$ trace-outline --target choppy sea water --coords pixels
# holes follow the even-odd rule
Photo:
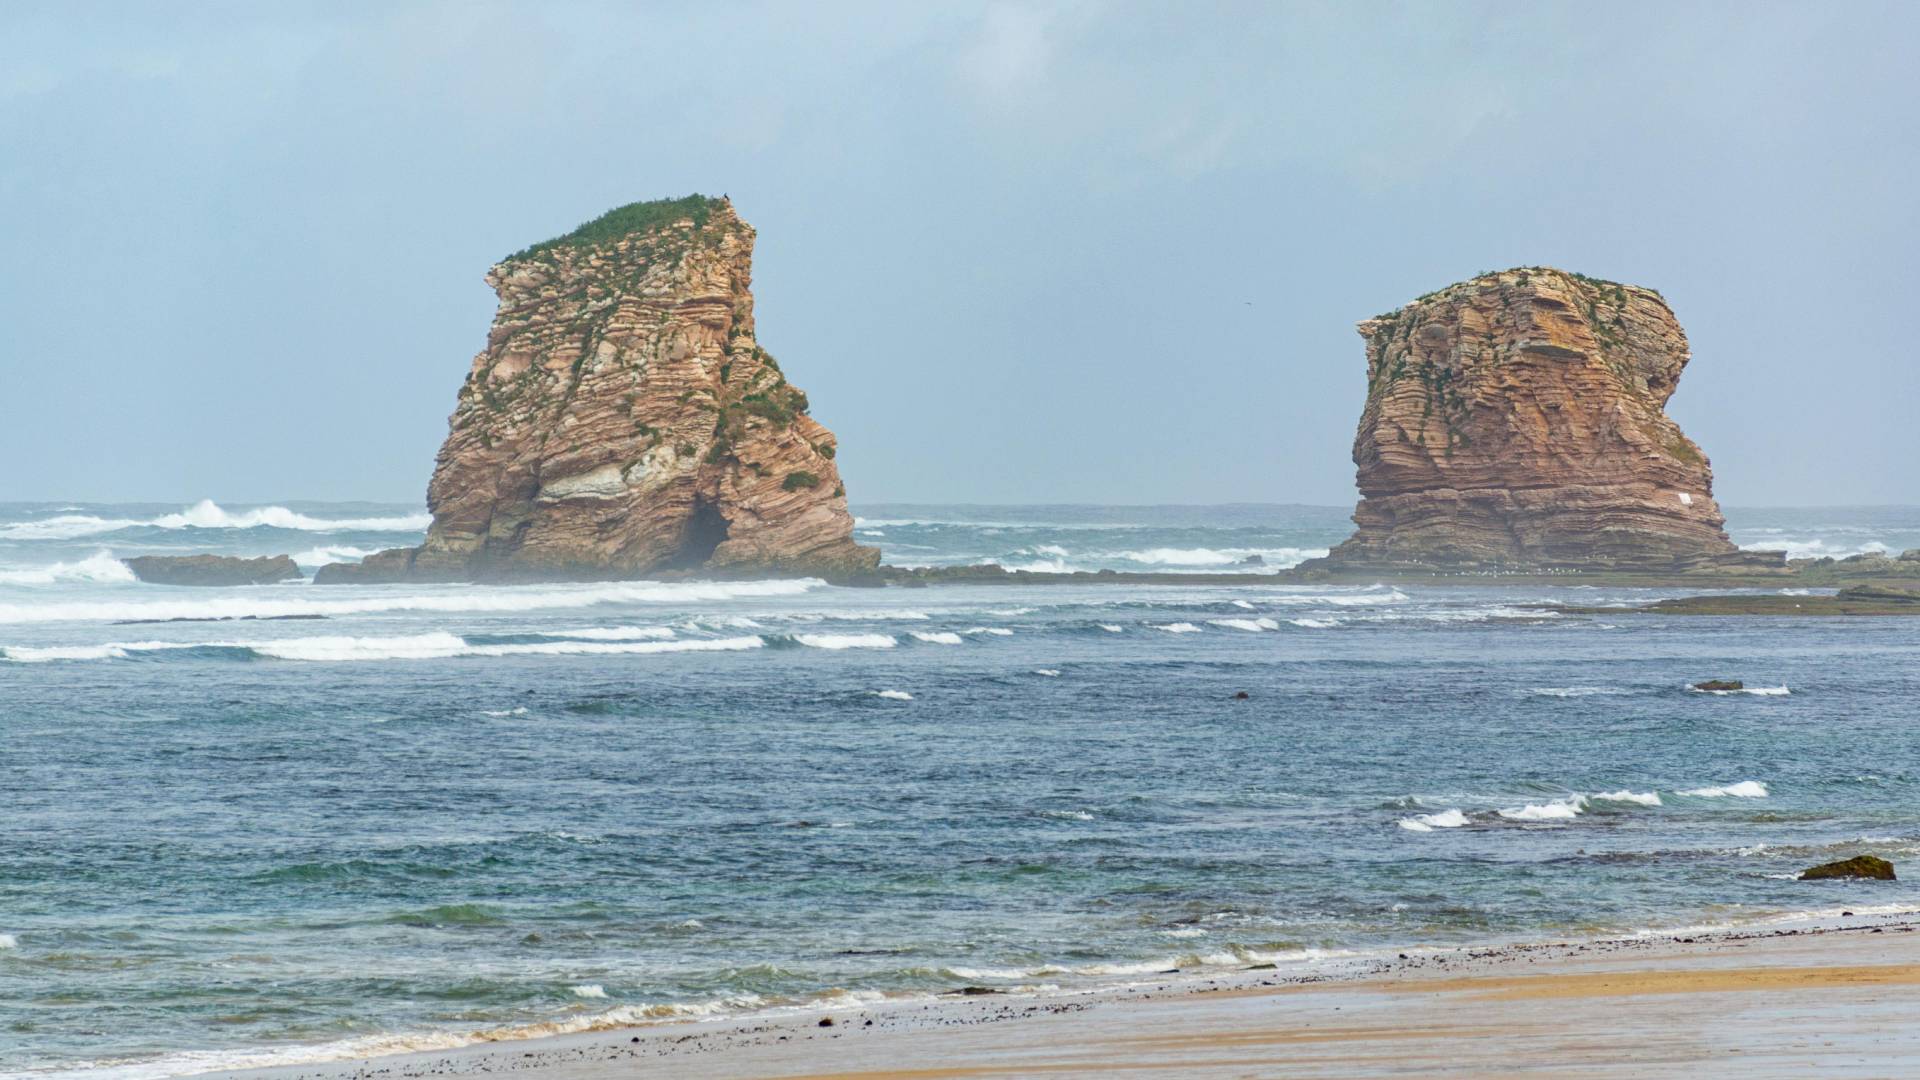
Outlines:
[[[1801,620],[1538,617],[1527,602],[1633,603],[1669,592],[1578,587],[952,587],[864,591],[810,582],[190,589],[135,584],[116,558],[155,552],[292,553],[306,567],[418,540],[425,516],[391,505],[195,506],[0,505],[0,1074],[138,1076],[459,1044],[479,1038],[997,985],[1045,994],[1161,972],[1314,964],[1372,949],[1601,934],[1920,905],[1910,883],[1797,883],[1794,870],[1869,849],[1903,863],[1920,853],[1920,622],[1894,619]],[[860,535],[897,563],[997,562],[1034,568],[1230,570],[1254,554],[1275,571],[1343,537],[1344,509],[1306,508],[862,507]],[[1920,510],[1733,511],[1736,540],[1820,555],[1920,547]],[[1701,695],[1687,681],[1738,677],[1760,693]]]

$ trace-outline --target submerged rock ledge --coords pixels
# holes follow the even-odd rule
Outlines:
[[[487,342],[463,385],[427,493],[433,520],[424,544],[321,568],[316,583],[637,578],[648,576],[855,576],[878,565],[879,550],[856,544],[835,457],[838,440],[809,415],[809,400],[757,341],[750,284],[754,233],[726,199],[699,196],[622,206],[568,234],[510,256],[486,275],[500,301]]]

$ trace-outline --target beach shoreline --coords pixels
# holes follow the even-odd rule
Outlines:
[[[1906,1075],[1920,1066],[1920,916],[1847,914],[1802,925],[1652,934],[1586,941],[1410,950],[1316,970],[1258,968],[1035,996],[999,993],[788,1008],[776,1013],[654,1023],[366,1058],[202,1074],[248,1080],[348,1080],[512,1072],[532,1076],[873,1077],[1009,1077],[1035,1075],[1580,1075],[1605,1067],[1686,1067],[1711,1074],[1736,1068],[1744,1076],[1795,1076],[1813,1070],[1861,1075]]]

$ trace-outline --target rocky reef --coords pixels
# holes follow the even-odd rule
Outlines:
[[[1668,305],[1656,291],[1548,268],[1522,268],[1475,277],[1358,324],[1366,346],[1368,391],[1353,450],[1362,498],[1354,515],[1356,534],[1305,569],[1683,570],[1699,568],[1783,568],[1783,556],[1739,551],[1724,532],[1707,457],[1663,411],[1690,357],[1686,336]]]
[[[140,556],[122,560],[138,581],[148,583],[207,587],[264,584],[301,578],[303,574],[290,556],[282,555],[247,558],[203,554],[188,556]]]
[[[433,522],[424,544],[322,569],[317,582],[614,578],[681,574],[858,576],[877,565],[879,552],[855,543],[832,433],[810,416],[808,399],[757,340],[750,284],[755,233],[724,198],[693,197],[621,206],[565,236],[525,249],[494,266],[485,278],[499,296],[491,331],[462,388],[427,492]]]

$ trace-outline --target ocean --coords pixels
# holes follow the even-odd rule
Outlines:
[[[1790,921],[1822,914],[1920,909],[1912,883],[1793,881],[1801,867],[1867,850],[1904,863],[1920,852],[1920,620],[1542,616],[1527,603],[1628,604],[1679,592],[1565,585],[838,588],[807,581],[185,589],[135,583],[117,558],[150,553],[292,554],[306,569],[421,539],[420,508],[371,504],[109,505],[0,503],[0,1076],[136,1077],[345,1057],[646,1021],[806,1008],[984,986],[1037,995],[1271,963],[1298,972],[1384,951]],[[978,562],[1051,570],[1279,571],[1344,537],[1347,508],[859,506],[859,538],[905,566]],[[1826,555],[1920,547],[1920,508],[1730,510],[1738,543]],[[1748,693],[1690,692],[1705,678],[1744,679]]]

